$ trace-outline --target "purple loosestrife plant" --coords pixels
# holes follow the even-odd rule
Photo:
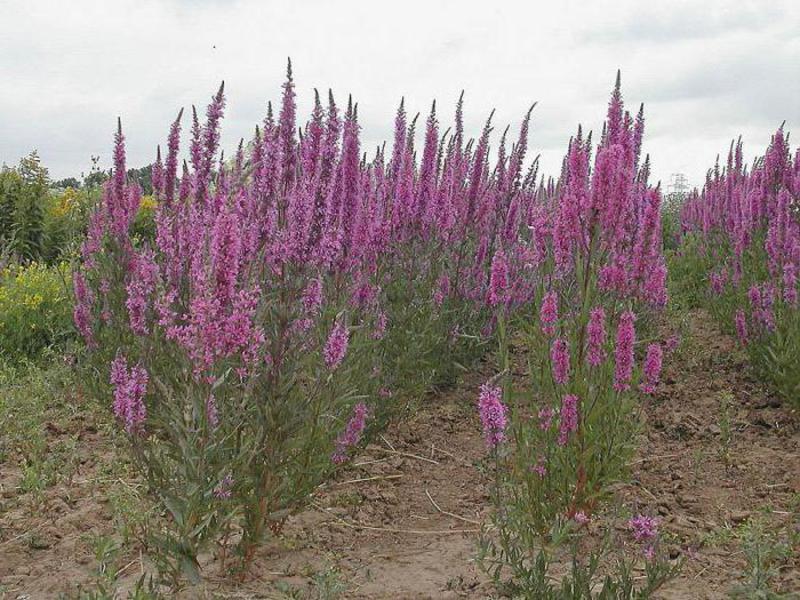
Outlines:
[[[654,560],[659,535],[658,526],[658,521],[656,518],[644,515],[638,515],[631,518],[627,524],[632,534],[633,540],[642,546],[642,553],[648,561]]]
[[[600,306],[592,309],[590,313],[589,321],[587,325],[587,340],[586,359],[589,365],[593,367],[598,367],[605,361],[606,355],[605,345],[606,341],[606,336],[605,323],[606,317],[604,308]]]
[[[495,307],[505,305],[508,300],[509,286],[509,278],[508,265],[505,254],[502,249],[499,249],[492,259],[490,273],[489,287],[487,299],[488,303],[491,307]]]
[[[490,164],[490,119],[477,140],[467,140],[463,128],[463,101],[459,99],[453,137],[440,138],[440,113],[430,112],[420,155],[415,151],[415,122],[399,109],[392,152],[379,149],[371,159],[362,155],[358,106],[351,100],[343,111],[330,93],[326,104],[316,95],[309,121],[299,125],[293,76],[289,68],[277,111],[269,103],[265,119],[228,162],[221,157],[220,134],[226,103],[222,85],[204,111],[179,112],[169,129],[164,159],[158,149],[154,170],[155,234],[147,238],[131,232],[141,195],[137,186],[127,181],[124,138],[120,124],[114,140],[114,166],[100,203],[92,216],[75,278],[75,324],[88,345],[86,372],[109,372],[117,357],[126,356],[127,366],[117,363],[115,384],[86,375],[96,396],[112,403],[131,442],[132,455],[167,516],[167,526],[152,539],[158,566],[176,585],[181,577],[199,578],[198,553],[233,529],[241,531],[236,552],[246,567],[260,542],[302,503],[333,467],[332,456],[343,456],[334,423],[346,420],[360,401],[371,414],[368,430],[380,428],[408,398],[455,377],[459,368],[482,353],[481,331],[498,327],[485,301],[506,312],[531,301],[536,261],[524,236],[536,195],[535,169],[524,176],[525,135],[493,168]],[[179,165],[183,127],[188,129],[188,161]]]
[[[138,206],[139,190],[125,180],[124,141],[120,128],[115,139],[115,166],[83,249],[83,266],[76,277],[76,324],[90,347],[90,363],[110,370],[114,412],[134,445],[134,455],[156,497],[163,498],[171,523],[167,537],[154,540],[153,547],[161,550],[158,565],[174,580],[199,577],[196,554],[236,521],[244,534],[238,548],[245,564],[271,524],[278,523],[331,468],[330,454],[336,439],[326,419],[349,413],[356,389],[366,397],[376,396],[382,379],[359,376],[370,371],[379,354],[361,326],[353,336],[335,316],[348,308],[343,282],[358,277],[376,251],[368,244],[360,258],[333,270],[315,258],[310,235],[323,216],[304,205],[305,199],[338,193],[329,180],[346,167],[334,138],[326,148],[311,149],[298,145],[294,131],[292,82],[286,85],[279,124],[268,125],[252,147],[249,175],[240,167],[242,155],[231,168],[215,166],[224,101],[222,90],[212,99],[205,123],[193,119],[190,168],[177,176],[181,116],[170,129],[167,159],[156,175],[156,234],[153,240],[136,239],[130,227]],[[381,319],[371,306],[349,307],[348,317],[360,326]],[[282,176],[273,181],[269,161],[283,165]],[[361,206],[359,195],[348,199],[354,212]],[[301,153],[308,170],[298,172]],[[236,480],[235,495],[224,482]],[[344,226],[338,221],[329,225],[331,232]],[[108,389],[98,386],[97,395],[106,396]]]
[[[549,291],[543,298],[540,310],[540,323],[544,334],[548,336],[553,336],[556,331],[556,325],[558,321],[558,295],[553,291]]]
[[[576,432],[578,428],[579,417],[578,412],[578,398],[572,394],[564,395],[561,406],[559,418],[559,432],[557,442],[559,446],[566,446],[569,440],[570,434]]]
[[[710,288],[696,294],[699,303],[709,309],[726,331],[736,335],[760,377],[771,383],[782,396],[791,401],[800,398],[800,352],[800,320],[797,273],[800,268],[800,221],[797,208],[800,204],[800,153],[790,151],[787,134],[780,128],[774,135],[763,156],[745,166],[741,139],[731,145],[726,164],[710,171],[702,190],[692,193],[682,207],[680,216],[682,235],[680,252],[674,267],[686,275],[680,281],[688,288],[701,280],[709,280]]]
[[[569,143],[560,178],[549,182],[526,181],[512,195],[493,200],[521,205],[525,227],[518,236],[525,246],[503,251],[502,257],[513,257],[528,269],[504,269],[511,298],[519,298],[533,308],[510,313],[503,308],[491,276],[487,302],[495,311],[501,373],[497,376],[508,417],[503,452],[496,455],[493,525],[497,533],[482,542],[494,575],[507,566],[522,596],[550,597],[540,582],[549,580],[550,550],[564,540],[563,529],[591,519],[608,495],[608,487],[624,474],[637,428],[634,413],[640,389],[649,390],[658,382],[661,365],[661,345],[655,342],[647,352],[638,346],[635,323],[649,336],[652,318],[667,302],[665,262],[661,244],[660,191],[648,183],[649,160],[640,160],[644,121],[642,110],[636,118],[625,112],[618,81],[609,104],[604,132],[593,149],[592,136],[580,129]],[[513,369],[509,348],[512,335],[516,345],[521,338],[527,351],[528,379],[509,376]],[[506,165],[501,154],[494,172],[500,178]]]
[[[148,383],[148,373],[141,365],[137,365],[129,370],[126,358],[120,354],[111,364],[110,382],[113,388],[114,401],[113,406],[115,416],[124,426],[126,433],[140,435],[144,434],[144,428],[147,412],[144,400]]]
[[[738,308],[734,318],[737,337],[739,341],[743,346],[747,344],[748,340],[748,335],[747,322],[744,310]]]

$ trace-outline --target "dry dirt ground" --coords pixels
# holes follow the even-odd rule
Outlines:
[[[259,551],[251,578],[238,584],[221,579],[216,559],[207,559],[205,585],[180,594],[186,598],[352,598],[356,599],[489,598],[497,593],[474,562],[476,533],[489,508],[488,477],[480,467],[485,452],[474,407],[477,387],[491,369],[485,366],[453,388],[423,400],[414,417],[391,427],[333,480],[318,490],[309,508],[289,519],[280,538]],[[668,359],[660,389],[643,405],[640,450],[631,467],[631,482],[618,488],[619,498],[628,508],[660,515],[671,556],[685,561],[681,574],[659,593],[659,598],[726,599],[734,585],[743,582],[747,565],[742,539],[749,522],[762,521],[769,532],[796,527],[800,480],[800,416],[781,406],[754,380],[731,339],[719,333],[705,313],[690,314],[691,341]],[[106,476],[113,454],[106,430],[92,426],[78,414],[65,428],[77,437],[75,474],[33,498],[17,492],[22,475],[7,463],[0,465],[0,548],[0,598],[47,599],[76,593],[78,584],[90,585],[98,565],[91,540],[120,531],[114,510],[139,493],[136,481]],[[800,590],[800,564],[796,546],[774,575],[773,588],[786,594]],[[134,544],[115,558],[122,583],[130,586],[143,566]],[[55,439],[68,432],[56,427],[47,434]],[[111,497],[113,490],[129,490],[130,494]]]

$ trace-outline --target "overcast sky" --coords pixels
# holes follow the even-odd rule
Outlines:
[[[724,152],[731,138],[742,134],[748,156],[761,151],[782,120],[800,136],[800,1],[621,1],[608,2],[433,0],[380,1],[314,0],[0,1],[0,163],[13,164],[31,149],[37,149],[54,177],[78,176],[90,166],[90,155],[99,155],[107,168],[116,117],[121,115],[129,146],[130,166],[152,163],[156,145],[165,139],[168,126],[181,106],[204,105],[224,78],[229,109],[223,126],[223,146],[231,152],[264,116],[267,99],[278,100],[287,56],[292,57],[301,116],[309,111],[314,89],[332,88],[342,104],[350,92],[358,102],[365,149],[391,138],[393,114],[402,95],[410,111],[426,113],[435,98],[443,124],[449,124],[459,91],[465,89],[466,127],[476,135],[491,109],[496,108],[495,125],[516,127],[530,104],[536,100],[529,147],[541,154],[544,173],[557,173],[568,139],[579,123],[596,130],[600,127],[617,67],[622,70],[624,98],[633,111],[644,101],[646,116],[645,151],[650,153],[655,177],[667,182],[671,173],[682,172],[698,185],[718,152]]]

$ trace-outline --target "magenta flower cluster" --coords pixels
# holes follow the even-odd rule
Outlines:
[[[663,354],[660,344],[650,344],[647,348],[646,354],[643,366],[643,379],[640,385],[643,392],[650,394],[654,393],[660,378]]]
[[[615,357],[614,389],[620,392],[629,389],[634,367],[634,348],[636,336],[635,329],[635,314],[631,311],[627,311],[622,314],[619,322],[616,336]]]
[[[500,387],[494,386],[487,382],[481,386],[478,402],[478,410],[482,425],[484,438],[488,449],[494,449],[504,442],[506,438],[507,417],[505,405],[502,402],[502,391]]]
[[[329,370],[334,370],[338,368],[342,362],[347,352],[349,343],[349,330],[342,320],[337,320],[328,338],[323,351],[325,363]]]
[[[579,401],[578,397],[573,394],[568,394],[563,397],[560,412],[560,417],[559,432],[557,441],[559,446],[563,446],[567,445],[570,435],[578,430],[579,420],[578,405]]]
[[[147,371],[139,364],[129,369],[127,360],[124,355],[119,354],[111,364],[110,382],[113,388],[114,401],[113,406],[114,413],[118,420],[122,423],[129,434],[143,434],[147,414],[146,406],[144,401],[149,378]]]
[[[591,366],[596,367],[600,365],[605,361],[606,355],[605,345],[606,341],[606,334],[605,323],[606,317],[604,308],[601,306],[591,309],[589,321],[587,325],[587,361]]]
[[[619,77],[609,104],[603,135],[591,168],[591,136],[585,137],[580,129],[570,143],[561,179],[553,190],[544,190],[545,195],[553,194],[548,206],[531,221],[535,237],[551,238],[556,273],[560,278],[576,271],[580,264],[585,271],[587,259],[598,262],[598,284],[601,289],[625,298],[639,300],[654,306],[663,306],[666,302],[666,268],[661,246],[660,192],[648,185],[649,160],[640,161],[641,145],[644,128],[643,108],[635,118],[624,110]]]
[[[504,137],[495,164],[491,163],[491,116],[476,140],[469,140],[464,133],[463,100],[457,103],[455,125],[443,136],[435,104],[425,122],[422,148],[417,148],[417,120],[409,119],[402,101],[396,115],[394,143],[389,153],[382,147],[368,160],[361,147],[358,105],[351,100],[341,108],[330,93],[326,103],[316,94],[309,120],[298,124],[294,81],[289,67],[278,110],[269,105],[265,119],[231,157],[223,157],[219,147],[226,104],[222,85],[203,114],[193,108],[189,116],[187,149],[181,147],[185,113],[181,110],[169,129],[165,153],[158,148],[151,178],[156,202],[154,241],[134,240],[131,228],[140,206],[141,189],[127,180],[125,139],[120,122],[114,141],[112,176],[92,217],[81,253],[82,265],[75,275],[75,325],[89,346],[113,350],[129,334],[158,341],[159,346],[186,357],[196,382],[210,384],[230,368],[241,380],[281,371],[300,356],[319,356],[328,371],[339,371],[347,358],[352,331],[367,331],[370,339],[381,341],[394,323],[386,287],[401,278],[414,290],[419,281],[437,282],[424,298],[411,298],[410,303],[432,302],[438,308],[451,298],[478,314],[487,305],[511,308],[532,299],[537,261],[529,225],[541,202],[536,165],[524,173],[530,111],[523,119],[518,140],[506,151]],[[221,415],[216,399],[207,406],[208,422],[213,425]],[[404,256],[419,257],[406,264]],[[182,151],[189,159],[181,165]]]
[[[489,305],[493,307],[500,305],[504,305],[508,299],[509,277],[508,266],[505,254],[502,249],[499,249],[492,258],[490,273],[489,289],[487,299]]]
[[[540,309],[540,322],[543,333],[548,336],[553,336],[556,331],[556,326],[558,319],[558,297],[555,291],[551,290],[546,293],[542,301]]]
[[[550,355],[552,368],[553,379],[557,385],[564,385],[569,381],[570,365],[570,353],[569,344],[565,338],[557,338],[552,342]]]
[[[636,515],[629,520],[628,525],[636,542],[649,542],[655,539],[658,534],[658,521],[656,518],[644,515]]]
[[[366,421],[369,414],[369,408],[362,402],[355,404],[353,409],[353,413],[344,430],[336,440],[335,449],[331,459],[334,463],[339,464],[344,463],[347,459],[349,450],[357,445],[361,439],[366,426]]]
[[[729,293],[739,303],[729,315],[740,342],[744,345],[762,336],[768,338],[774,334],[781,314],[792,314],[798,309],[798,273],[800,269],[800,222],[797,217],[797,207],[800,200],[800,148],[791,153],[788,135],[781,126],[774,134],[764,156],[756,159],[749,168],[744,162],[741,139],[731,146],[725,165],[718,163],[709,172],[702,190],[691,195],[681,210],[681,229],[687,237],[696,237],[699,241],[698,253],[709,259],[708,278],[714,297]]]
[[[633,517],[628,521],[628,527],[635,541],[642,545],[642,550],[644,555],[648,560],[652,560],[655,556],[655,546],[658,540],[659,531],[658,528],[659,523],[656,518],[641,514]]]

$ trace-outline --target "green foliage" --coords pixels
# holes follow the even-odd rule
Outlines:
[[[100,189],[85,186],[81,189],[69,187],[61,191],[56,191],[50,194],[45,204],[43,261],[52,264],[60,260],[69,259],[77,255],[86,232],[90,210],[99,201]]]
[[[127,177],[129,181],[137,184],[145,195],[153,195],[152,174],[152,165],[147,165],[138,169],[134,168],[127,170]]]
[[[79,189],[81,186],[81,182],[74,177],[68,177],[54,182],[53,186],[62,190],[66,190],[68,188]]]
[[[672,251],[676,250],[680,243],[681,224],[680,223],[680,210],[685,198],[681,197],[665,197],[663,202],[661,215],[663,246],[666,251]]]
[[[16,217],[17,213],[17,205],[22,193],[23,181],[15,169],[3,168],[0,172],[0,245],[10,249],[14,241]]]
[[[697,251],[697,238],[686,238],[682,243],[681,248],[667,253],[668,265],[668,284],[670,296],[670,304],[678,310],[684,312],[704,306],[707,300],[708,281],[704,274],[705,265]]]
[[[12,254],[23,260],[35,260],[41,257],[44,247],[44,212],[43,205],[47,197],[49,182],[48,170],[42,166],[38,153],[34,151],[22,159],[16,169],[4,169],[0,176],[0,234],[0,242],[9,248]]]
[[[93,583],[89,586],[79,585],[77,592],[77,600],[116,600],[121,598],[119,580],[123,573],[123,569],[119,568],[121,547],[113,538],[102,535],[94,535],[91,544],[95,557],[96,564],[94,572]],[[142,575],[125,597],[129,600],[159,600],[164,598],[158,586],[150,576]]]
[[[40,500],[45,489],[58,482],[69,478],[77,465],[75,452],[76,436],[61,436],[54,442],[48,440],[48,421],[52,427],[59,428],[59,421],[68,419],[74,409],[72,405],[74,384],[69,367],[62,362],[56,362],[46,370],[32,365],[13,366],[0,362],[0,430],[3,434],[0,438],[0,470],[5,462],[18,464],[22,473],[22,492],[31,494],[35,499]]]
[[[141,198],[140,205],[132,225],[132,236],[140,241],[151,241],[155,239],[156,234],[155,215],[157,204],[155,199],[152,196],[146,195]]]
[[[431,301],[437,288],[437,280],[446,267],[430,265],[429,270],[422,272],[413,265],[419,257],[407,256],[399,263],[405,263],[407,268],[399,268],[397,274],[387,278],[386,293],[387,313],[391,315],[391,323],[376,350],[386,384],[393,394],[377,406],[373,428],[381,428],[404,407],[404,401],[421,398],[433,388],[452,384],[458,376],[487,351],[487,341],[479,332],[489,316],[461,298],[445,297],[440,307]]]
[[[601,540],[588,540],[582,526],[560,520],[555,522],[549,542],[529,540],[533,545],[526,547],[518,541],[510,542],[501,538],[511,530],[500,531],[501,540],[496,542],[486,535],[482,537],[478,560],[492,576],[497,587],[506,596],[517,599],[566,600],[643,600],[649,598],[679,571],[681,563],[672,564],[659,552],[648,558],[638,559],[627,554],[625,541],[610,528],[605,531]],[[511,580],[503,580],[503,566],[511,565]],[[514,533],[522,533],[523,529],[517,529]]]
[[[22,159],[17,167],[0,169],[0,256],[23,264],[36,261],[51,264],[75,254],[85,233],[90,209],[98,200],[100,189],[87,178],[82,187],[73,177],[52,185],[46,168],[42,166],[38,154],[34,151]]]
[[[740,340],[758,377],[767,382],[785,399],[800,407],[800,310],[784,301],[780,293],[775,294],[772,309],[774,324],[771,328],[764,325],[753,312],[747,295],[751,287],[769,282],[772,278],[767,269],[768,261],[764,247],[763,231],[744,252],[741,259],[741,279],[737,283],[722,257],[730,255],[731,251],[724,242],[715,247],[706,247],[700,238],[694,235],[687,236],[683,241],[680,249],[671,256],[669,273],[670,289],[673,300],[687,308],[704,307],[715,317],[723,331],[736,336],[735,319],[736,313],[741,310],[746,316],[747,328],[747,340]],[[722,277],[721,289],[713,290],[710,279],[717,275]]]
[[[276,598],[288,600],[337,600],[344,598],[350,587],[347,582],[342,580],[342,574],[336,567],[331,566],[312,574],[310,580],[311,586],[308,590],[283,582],[276,582],[275,586],[280,595]]]
[[[760,600],[788,600],[795,596],[778,593],[773,588],[773,581],[778,573],[779,568],[792,556],[792,550],[800,541],[800,533],[794,524],[791,530],[782,530],[768,527],[764,517],[760,516],[745,523],[737,533],[747,564],[743,583],[734,587],[731,592],[733,598]]]
[[[776,328],[772,334],[760,337],[747,345],[747,352],[751,362],[760,376],[771,382],[778,393],[783,397],[793,403],[796,408],[800,408],[800,310],[782,306],[776,313]]]
[[[0,356],[12,362],[27,358],[31,359],[39,357],[45,349],[55,346],[62,346],[73,336],[71,294],[71,276],[69,266],[63,263],[52,267],[37,263],[32,263],[27,266],[10,266],[0,272]]]

